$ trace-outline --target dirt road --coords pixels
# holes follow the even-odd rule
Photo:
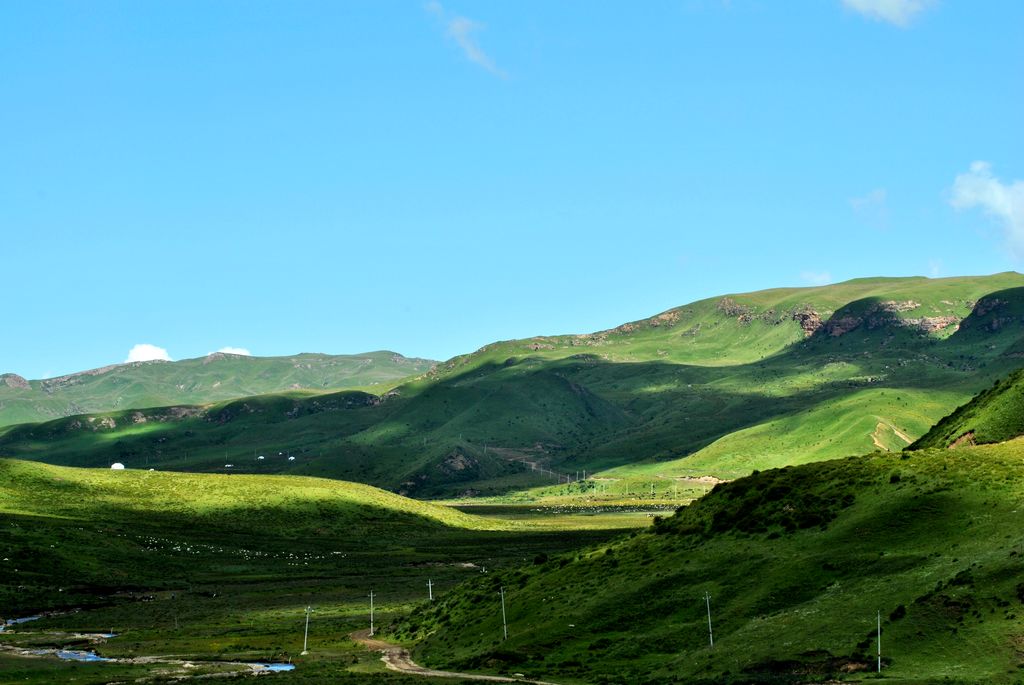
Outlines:
[[[381,659],[388,669],[404,673],[429,677],[442,677],[481,681],[512,683],[531,683],[535,685],[557,685],[551,682],[531,680],[520,678],[442,671],[421,667],[413,662],[407,649],[369,636],[369,629],[350,633],[350,638],[355,642],[373,651],[378,651],[382,653]]]

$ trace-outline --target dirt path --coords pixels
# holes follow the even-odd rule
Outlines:
[[[382,653],[381,659],[388,669],[404,673],[429,677],[442,677],[481,681],[513,683],[531,683],[535,685],[555,685],[554,683],[509,677],[443,671],[425,668],[418,665],[413,662],[407,649],[369,636],[369,630],[365,629],[350,634],[350,638],[355,642],[373,651],[378,651]]]
[[[909,445],[914,441],[908,437],[908,436],[890,424],[882,421],[879,421],[876,426],[875,431],[871,434],[871,438],[876,448],[885,451],[889,451],[887,447],[879,440],[880,431],[881,431],[887,428],[893,432],[897,437]]]

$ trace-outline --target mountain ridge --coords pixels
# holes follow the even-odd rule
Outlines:
[[[173,361],[159,360],[113,364],[46,379],[30,380],[13,373],[0,374],[0,426],[86,413],[177,404],[202,404],[252,395],[295,390],[320,392],[392,383],[427,371],[435,361],[408,357],[386,350],[352,355],[334,355],[311,353],[272,357],[256,357],[219,352],[199,357]]]
[[[48,426],[23,426],[0,437],[0,453],[15,457],[94,466],[116,461],[187,470],[219,470],[227,463],[250,463],[256,450],[290,451],[304,456],[289,471],[370,483],[419,497],[493,494],[550,483],[550,472],[601,474],[606,477],[667,479],[709,475],[728,480],[756,470],[864,453],[880,446],[897,451],[995,379],[1020,367],[1024,338],[1024,275],[1007,273],[984,277],[863,279],[829,286],[777,289],[708,298],[598,333],[499,341],[451,359],[378,393],[373,401],[351,411],[321,411],[294,395],[246,400],[262,411],[231,413],[231,421],[206,421],[191,417],[139,427],[114,416],[115,428],[101,416],[82,420],[78,435],[60,428],[57,440]]]

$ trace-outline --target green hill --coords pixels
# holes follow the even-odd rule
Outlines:
[[[967,449],[875,454],[763,472],[715,488],[710,495],[654,525],[652,530],[604,545],[471,581],[433,605],[424,604],[389,629],[396,638],[416,642],[414,658],[431,667],[523,673],[561,682],[618,683],[711,683],[859,681],[876,669],[876,612],[881,612],[883,674],[888,682],[1019,683],[1024,670],[1024,508],[1024,440]],[[510,638],[503,642],[499,590],[504,588]],[[704,593],[709,592],[715,645],[710,647]]]
[[[250,671],[236,662],[291,662],[299,668],[279,679],[308,683],[391,683],[378,656],[352,644],[347,634],[368,624],[368,592],[376,592],[377,621],[386,622],[426,594],[429,580],[435,594],[442,594],[467,578],[536,557],[610,539],[613,530],[575,530],[567,536],[564,527],[473,516],[439,505],[407,499],[366,485],[311,478],[78,469],[0,459],[0,621],[52,611],[35,621],[0,631],[0,683],[96,683],[148,681],[170,682],[225,670]],[[118,663],[84,664],[37,656],[36,649],[98,650],[103,656],[134,659]],[[310,655],[303,652],[305,607],[315,608],[309,636]],[[118,636],[100,640],[95,634],[109,632]]]
[[[574,477],[577,472],[619,478],[668,479],[707,475],[730,479],[758,470],[880,450],[899,451],[928,431],[934,423],[998,378],[1020,367],[1024,338],[1024,276],[1013,272],[984,277],[860,279],[830,286],[771,290],[706,299],[603,332],[498,342],[444,363],[378,397],[363,396],[350,410],[323,410],[324,406],[352,403],[346,394],[308,398],[285,396],[253,398],[212,407],[156,410],[159,420],[136,421],[131,413],[82,417],[34,426],[18,426],[0,437],[0,454],[67,464],[102,465],[114,461],[187,470],[239,469],[256,472],[288,471],[370,483],[419,497],[492,494],[553,483],[544,469]],[[294,462],[270,461],[279,452],[298,456]]]
[[[1024,370],[1019,370],[1002,379],[942,420],[927,433],[914,442],[908,449],[920,449],[934,447],[946,447],[1003,442],[1024,434]]]
[[[169,362],[158,361],[125,363],[44,380],[28,380],[11,373],[0,375],[0,426],[37,421],[78,414],[179,404],[201,404],[252,395],[290,391],[322,392],[326,390],[352,388],[391,383],[429,370],[435,363],[428,360],[407,358],[393,352],[381,351],[357,355],[304,354],[282,357],[256,357],[216,353],[200,358]]]

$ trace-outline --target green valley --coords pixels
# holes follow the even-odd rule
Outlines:
[[[1024,337],[1024,275],[1008,273],[985,277],[861,279],[831,286],[771,290],[708,299],[600,333],[502,341],[450,361],[385,393],[255,397],[202,407],[171,407],[80,416],[9,428],[0,438],[0,454],[71,465],[104,466],[118,460],[130,466],[205,471],[232,469],[248,472],[291,472],[365,482],[418,497],[493,495],[533,488],[587,473],[615,479],[651,479],[661,482],[703,476],[730,479],[763,469],[879,450],[899,450],[925,433],[933,423],[1019,364]]]
[[[63,664],[14,654],[18,649],[98,649],[104,657],[128,660],[159,655],[185,655],[205,669],[239,670],[239,662],[296,663],[296,672],[274,676],[288,682],[390,682],[375,655],[351,643],[347,635],[369,624],[369,592],[375,592],[379,626],[427,595],[427,581],[439,596],[463,580],[561,550],[609,539],[616,531],[614,521],[596,530],[563,532],[573,524],[539,526],[529,521],[467,515],[449,508],[408,499],[364,485],[309,478],[74,469],[0,459],[0,606],[4,620],[53,611],[52,615],[0,631],[0,682],[47,682],[75,676],[79,682],[108,682],[111,678],[160,674],[188,675],[189,669],[179,665],[124,663]],[[302,655],[304,607],[314,606],[309,655]],[[110,631],[117,638],[95,638]]]

